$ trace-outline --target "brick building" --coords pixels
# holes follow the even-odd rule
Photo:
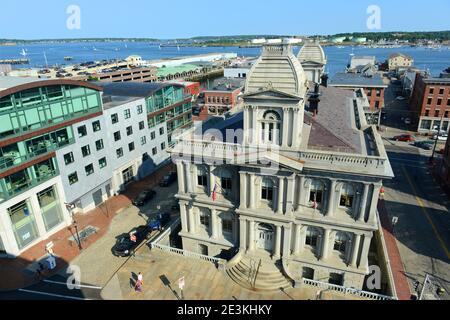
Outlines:
[[[417,74],[412,95],[410,102],[410,107],[415,113],[416,117],[417,131],[423,133],[431,133],[439,130],[448,132],[449,128],[450,114],[450,78],[441,77],[437,78],[426,77],[421,74]]]
[[[204,100],[205,106],[209,114],[222,114],[228,111],[236,106],[239,94],[241,93],[243,87],[243,83],[239,78],[234,81],[231,79],[220,79],[215,82],[213,87],[204,91]]]

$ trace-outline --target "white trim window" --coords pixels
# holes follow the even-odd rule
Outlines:
[[[264,200],[269,201],[273,201],[274,187],[274,183],[272,179],[266,177],[262,179],[261,190],[261,199]]]
[[[265,112],[262,120],[261,121],[261,137],[262,141],[269,144],[273,144],[280,145],[281,137],[280,138],[281,128],[281,118],[277,112],[269,110]]]
[[[355,194],[356,196],[355,188],[352,184],[348,183],[344,183],[342,186],[340,196],[339,206],[343,208],[345,208],[349,210],[353,209],[353,208],[355,201]]]

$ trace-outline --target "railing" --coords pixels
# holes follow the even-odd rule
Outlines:
[[[218,265],[225,264],[225,260],[218,258],[213,257],[181,249],[170,247],[165,245],[161,245],[154,242],[151,243],[151,248],[154,249],[158,249],[164,252],[167,252],[176,254],[195,259],[202,260],[214,263]]]
[[[300,160],[312,160],[315,162],[328,164],[346,165],[356,167],[384,168],[387,159],[382,157],[353,155],[342,153],[331,153],[319,151],[282,151],[276,150],[282,154],[287,154],[291,153],[296,158]],[[178,144],[181,152],[196,154],[216,156],[223,156],[232,154],[239,155],[240,152],[243,156],[246,153],[255,153],[259,150],[257,147],[221,142],[216,142],[197,140],[193,139],[189,140],[182,139],[180,144]],[[264,151],[264,148],[259,148],[260,152]],[[207,153],[213,151],[215,153]],[[178,150],[173,151],[178,152]]]
[[[327,283],[315,280],[307,279],[303,278],[302,280],[303,284],[313,286],[325,290],[332,290],[344,294],[348,294],[359,297],[367,299],[378,300],[396,300],[396,298],[389,296],[374,293],[355,289]]]

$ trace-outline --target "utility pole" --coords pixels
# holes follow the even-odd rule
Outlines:
[[[75,229],[76,233],[76,238],[79,250],[80,250],[84,249],[82,247],[80,238],[78,230],[78,226],[73,213],[73,208],[74,210],[75,206],[73,203],[65,203],[66,207],[66,208],[69,212],[72,218],[72,223]]]

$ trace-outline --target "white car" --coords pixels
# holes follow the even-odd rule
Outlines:
[[[433,140],[437,140],[436,139],[439,141],[447,141],[448,135],[446,134],[442,134],[438,135],[436,133],[433,137]]]

